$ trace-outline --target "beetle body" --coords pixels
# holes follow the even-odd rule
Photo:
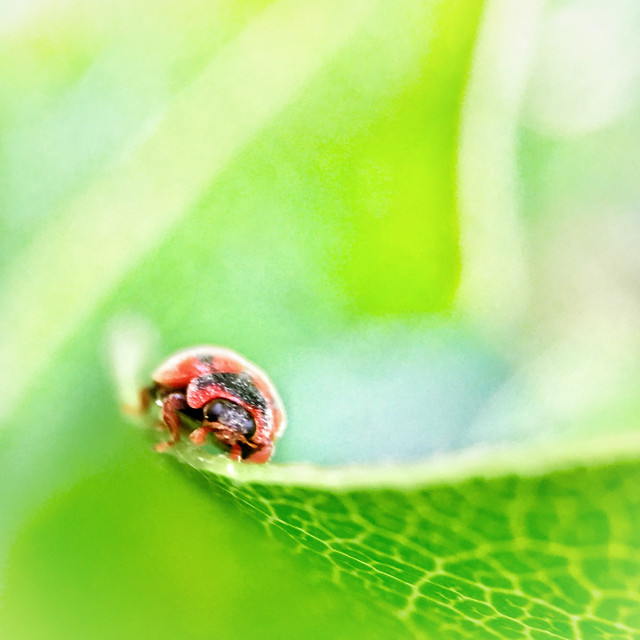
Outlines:
[[[157,449],[162,452],[175,444],[186,427],[186,417],[201,425],[189,433],[190,440],[197,445],[204,445],[211,433],[214,444],[227,451],[231,459],[262,463],[271,459],[276,439],[284,432],[286,419],[281,400],[274,386],[259,368],[231,350],[214,346],[200,346],[177,352],[157,368],[152,375],[153,384],[142,391],[143,407],[148,407],[152,400],[162,408],[162,423],[170,432],[170,439],[158,445]]]

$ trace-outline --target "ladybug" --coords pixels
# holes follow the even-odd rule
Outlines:
[[[177,352],[164,361],[152,374],[153,384],[141,391],[142,408],[146,411],[152,402],[161,407],[162,425],[169,429],[170,439],[157,445],[156,450],[165,451],[179,441],[181,432],[188,428],[184,418],[201,424],[187,436],[197,446],[203,446],[211,433],[213,443],[227,452],[232,460],[259,463],[267,463],[273,454],[275,442],[285,429],[286,417],[279,395],[271,382],[259,368],[231,350],[215,346],[198,346]]]

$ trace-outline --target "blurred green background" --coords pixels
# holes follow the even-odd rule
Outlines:
[[[223,344],[239,351],[268,371],[284,397],[291,423],[275,459],[332,464],[413,460],[482,443],[571,438],[638,427],[640,368],[640,8],[632,1],[391,0],[118,2],[34,0],[4,4],[0,26],[0,178],[0,377],[0,632],[3,638],[390,638],[406,633],[319,576],[309,559],[295,556],[227,502],[213,501],[179,475],[119,413],[118,394],[136,389],[128,361],[144,350],[147,368],[175,349],[197,343]]]

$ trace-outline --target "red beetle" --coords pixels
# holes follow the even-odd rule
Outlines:
[[[189,433],[189,439],[198,446],[205,444],[208,434],[213,433],[215,444],[228,452],[231,459],[257,463],[267,462],[273,454],[275,442],[286,426],[285,412],[277,391],[264,373],[257,367],[230,349],[213,346],[199,346],[176,352],[152,373],[153,384],[141,391],[142,405],[146,411],[152,401],[162,407],[162,420],[170,432],[170,439],[157,445],[157,451],[164,451],[180,440],[180,431],[187,428],[184,418],[188,418],[202,425]]]

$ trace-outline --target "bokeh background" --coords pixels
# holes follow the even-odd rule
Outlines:
[[[345,594],[225,500],[213,500],[178,474],[119,413],[119,396],[135,391],[134,363],[145,358],[148,368],[176,348],[198,343],[219,343],[240,351],[270,372],[288,407],[291,423],[276,460],[329,464],[402,462],[482,444],[579,438],[637,428],[640,411],[640,6],[632,0],[557,0],[245,1],[213,0],[109,2],[29,0],[3,3],[0,24],[0,381],[0,634],[10,640],[66,638],[400,638],[403,630]]]

